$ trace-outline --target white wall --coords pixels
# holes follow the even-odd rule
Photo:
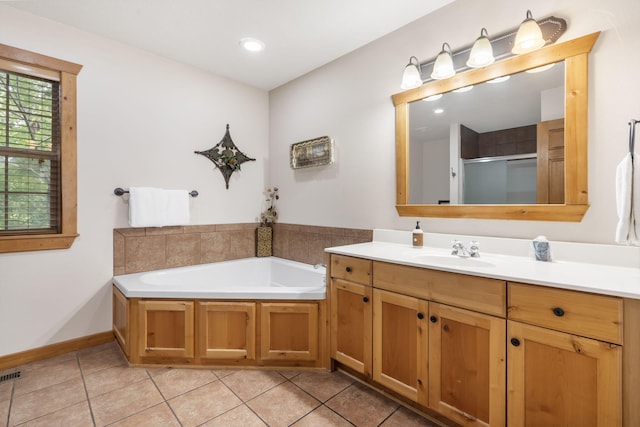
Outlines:
[[[0,43],[79,63],[84,66],[78,77],[78,228],[80,236],[69,250],[0,254],[0,356],[109,330],[111,325],[112,228],[127,226],[127,205],[112,193],[115,187],[144,186],[196,189],[201,195],[192,201],[192,224],[243,222],[256,221],[262,207],[268,155],[268,94],[264,91],[233,82],[144,52],[0,5]],[[231,136],[240,149],[256,161],[243,164],[241,172],[232,176],[229,190],[225,190],[223,178],[208,159],[192,152],[210,148],[222,139],[227,122],[231,127]]]
[[[412,229],[414,218],[400,218],[395,211],[394,111],[390,95],[399,92],[400,75],[411,54],[423,61],[435,57],[445,40],[454,50],[473,42],[483,26],[493,35],[516,27],[524,19],[527,5],[509,0],[458,0],[444,8],[288,84],[270,92],[270,182],[281,188],[280,215],[283,222],[332,226]],[[529,238],[542,234],[553,240],[606,243],[613,243],[616,221],[614,181],[616,165],[626,152],[628,136],[627,121],[632,118],[640,119],[640,79],[637,72],[640,67],[640,56],[637,51],[640,35],[637,19],[640,14],[640,3],[636,0],[617,0],[606,2],[595,0],[540,0],[530,6],[535,17],[554,15],[567,19],[568,29],[561,42],[597,31],[603,31],[590,56],[589,117],[589,185],[591,206],[581,223],[424,218],[422,223],[424,231]],[[287,165],[289,143],[327,134],[336,140],[337,160],[335,166],[292,172]]]

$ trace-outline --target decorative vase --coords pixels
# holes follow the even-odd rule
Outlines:
[[[272,256],[273,231],[272,227],[268,226],[261,226],[256,229],[256,257],[265,257]]]

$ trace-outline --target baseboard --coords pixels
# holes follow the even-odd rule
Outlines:
[[[8,369],[41,360],[105,343],[115,340],[112,331],[108,331],[100,333],[82,337],[29,350],[4,356],[0,356],[0,370]]]

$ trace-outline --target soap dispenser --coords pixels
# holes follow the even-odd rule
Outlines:
[[[423,246],[423,238],[424,234],[421,228],[420,227],[420,223],[421,222],[417,221],[416,226],[412,233],[413,246],[418,248]]]

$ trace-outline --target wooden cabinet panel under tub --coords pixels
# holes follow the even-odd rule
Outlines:
[[[126,298],[118,288],[113,286],[113,326],[114,336],[132,364],[156,364],[172,366],[263,366],[329,369],[328,347],[319,345],[327,339],[328,315],[325,300],[294,301],[290,300],[238,300]]]

